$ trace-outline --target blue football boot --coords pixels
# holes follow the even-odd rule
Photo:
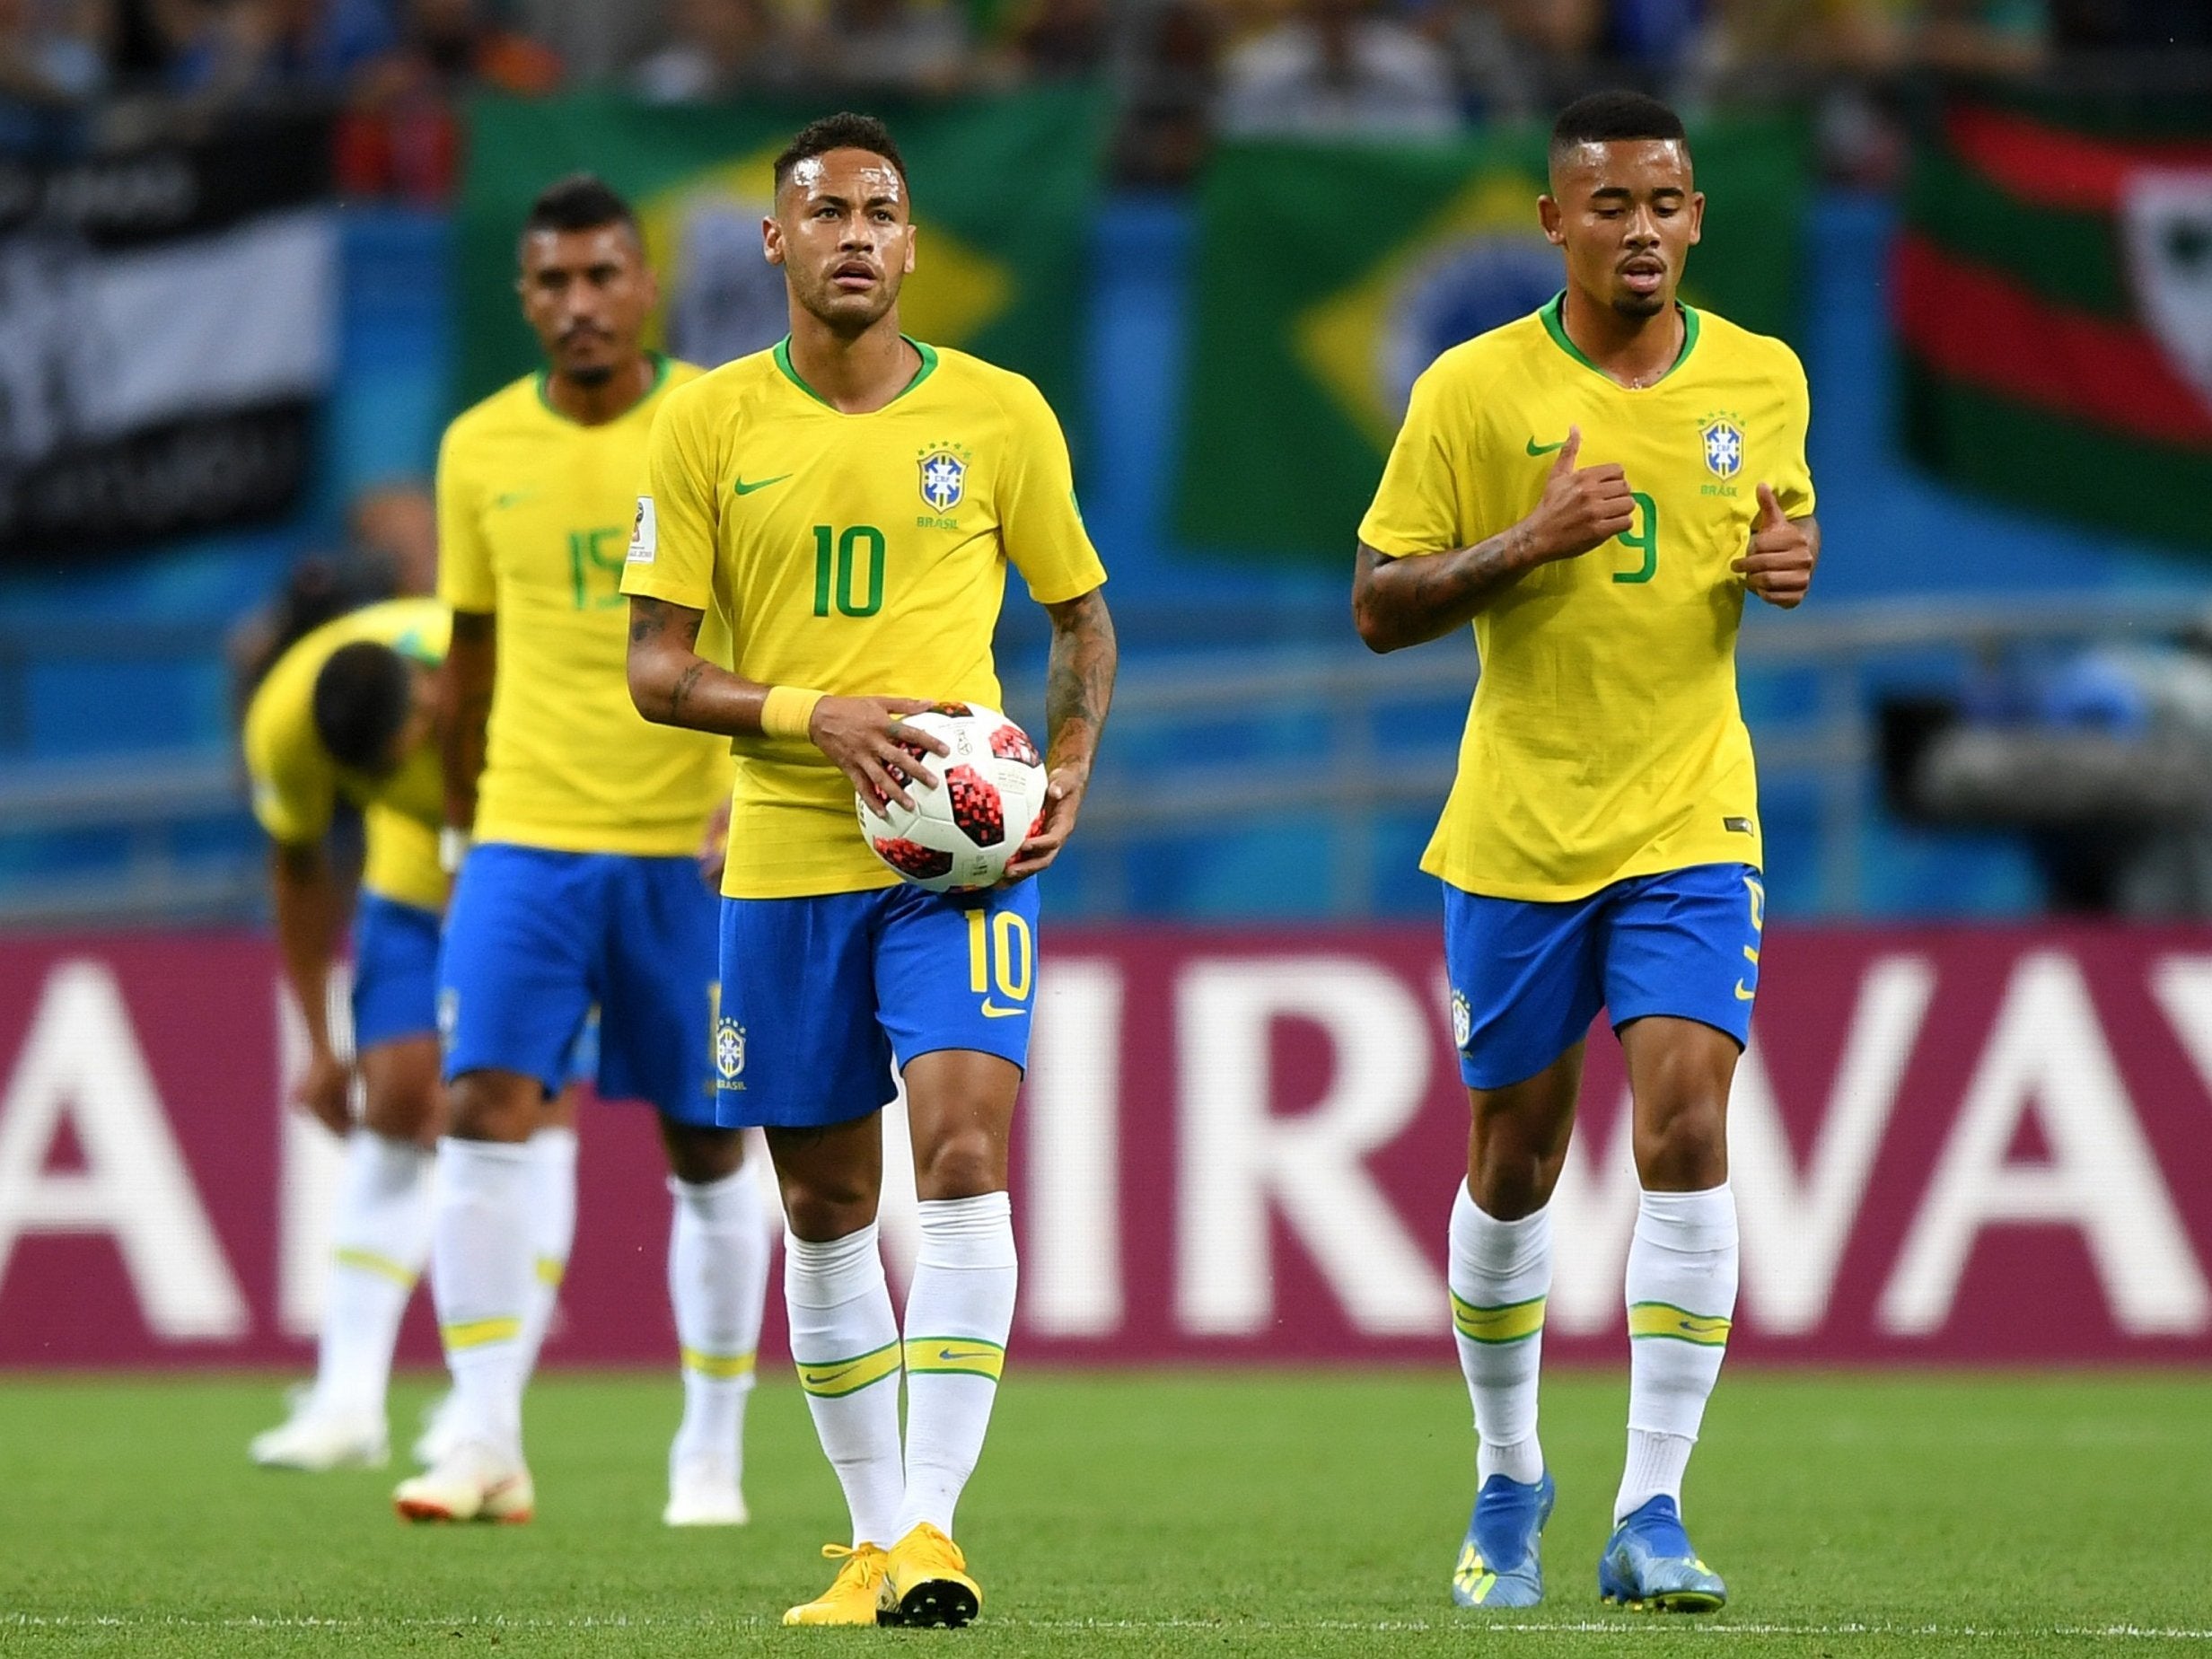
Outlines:
[[[1717,1611],[1728,1597],[1725,1582],[1698,1558],[1683,1527],[1675,1500],[1663,1495],[1651,1499],[1618,1524],[1601,1558],[1597,1575],[1602,1599],[1644,1611],[1700,1613]]]
[[[1557,1488],[1548,1470],[1537,1484],[1525,1484],[1496,1473],[1481,1485],[1452,1578],[1454,1603],[1464,1608],[1531,1608],[1543,1602],[1543,1585],[1539,1545],[1541,1531],[1553,1509]]]

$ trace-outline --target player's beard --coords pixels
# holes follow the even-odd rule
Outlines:
[[[854,303],[854,297],[839,291],[827,276],[799,290],[802,307],[836,335],[847,339],[856,338],[875,326],[896,307],[900,283],[889,272],[876,288],[865,297],[865,304]]]
[[[1647,294],[1627,291],[1616,293],[1611,301],[1612,309],[1621,317],[1636,320],[1641,320],[1661,313],[1673,303],[1673,295],[1662,289]]]
[[[616,364],[606,364],[573,367],[564,367],[557,371],[561,378],[581,390],[595,391],[610,383],[616,372]]]

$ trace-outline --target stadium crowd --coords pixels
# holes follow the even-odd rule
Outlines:
[[[1123,92],[1118,171],[1132,183],[1175,183],[1190,176],[1213,134],[1423,136],[1540,113],[1597,84],[1638,83],[1688,103],[1821,89],[1835,171],[1880,177],[1889,158],[1881,89],[1917,68],[1981,74],[2031,73],[2055,53],[2212,48],[2212,13],[2195,0],[663,0],[657,6],[602,0],[0,0],[0,152],[48,156],[120,145],[257,103],[324,103],[341,110],[340,178],[351,194],[437,200],[450,189],[458,149],[456,101],[478,89],[527,95],[575,87],[615,88],[672,103],[767,95],[936,96],[1029,81],[1107,75]]]

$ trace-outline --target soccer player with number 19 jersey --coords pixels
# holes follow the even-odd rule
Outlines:
[[[1035,884],[1074,825],[1110,694],[1115,655],[1100,565],[1076,514],[1066,445],[1044,399],[1021,377],[899,333],[897,292],[917,253],[903,162],[880,122],[846,114],[814,123],[778,158],[764,250],[786,276],[793,332],[777,348],[728,364],[674,394],[658,418],[624,587],[631,596],[630,687],[647,717],[731,736],[738,759],[722,919],[723,1001],[715,1055],[720,1121],[765,1127],[787,1210],[786,1290],[794,1359],[821,1439],[845,1488],[853,1530],[830,1590],[785,1615],[794,1624],[966,1624],[982,1598],[952,1536],[953,1507],[981,1449],[1013,1321],[1015,1274],[1006,1152],[1034,997]],[[998,705],[990,645],[1010,562],[1051,617],[1047,806],[997,890],[967,901],[900,884],[856,832],[853,797],[904,802],[942,745],[900,728],[900,718],[942,698]],[[886,1289],[874,1222],[893,1063],[905,1081],[920,1213],[920,1245],[901,1335]],[[733,619],[734,673],[694,649],[709,612]],[[903,1374],[908,1406],[902,1450],[898,1394]]]
[[[1478,1498],[1453,1572],[1453,1597],[1467,1607],[1529,1607],[1544,1594],[1537,1540],[1554,1498],[1536,1435],[1538,1360],[1550,1270],[1549,1203],[1574,1123],[1585,1031],[1602,1006],[1620,1034],[1629,1074],[1641,1202],[1626,1273],[1631,1369],[1628,1463],[1597,1577],[1605,1599],[1670,1611],[1712,1611],[1727,1591],[1690,1545],[1680,1516],[1680,1487],[1730,1330],[1737,1278],[1737,1222],[1727,1180],[1725,1112],[1758,980],[1763,899],[1752,750],[1737,705],[1733,654],[1744,592],[1788,609],[1806,594],[1817,555],[1804,373],[1786,347],[1678,303],[1675,294],[1704,212],[1681,124],[1663,104],[1634,93],[1600,93],[1567,108],[1554,128],[1541,225],[1566,254],[1567,289],[1542,311],[1448,350],[1422,375],[1359,539],[1354,605],[1361,636],[1378,652],[1420,643],[1473,622],[1482,663],[1453,788],[1423,866],[1443,879],[1454,1034],[1473,1110],[1468,1163],[1449,1224],[1449,1280],[1456,1336],[1479,1427]]]

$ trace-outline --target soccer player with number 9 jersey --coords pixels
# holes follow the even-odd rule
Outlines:
[[[1110,698],[1116,656],[1100,563],[1076,513],[1066,449],[1050,409],[1023,378],[900,333],[897,294],[918,251],[903,161],[880,122],[844,114],[812,124],[778,159],[763,252],[786,276],[792,333],[772,350],[735,361],[672,393],[657,418],[623,587],[631,597],[630,685],[647,718],[729,735],[737,758],[722,919],[722,1005],[715,1055],[720,1121],[765,1127],[788,1217],[786,1286],[794,1359],[819,1434],[847,1497],[853,1530],[830,1590],[785,1615],[793,1624],[967,1624],[982,1598],[952,1536],[954,1504],[979,1453],[1013,1321],[1016,1255],[1006,1189],[1008,1137],[1035,997],[1035,884],[1074,826]],[[855,830],[853,797],[908,804],[944,745],[900,722],[939,700],[1001,706],[990,645],[1010,563],[1051,617],[1047,803],[996,891],[965,900],[903,885]],[[883,1147],[879,1111],[893,1098],[892,1065],[905,1082],[920,1207],[921,1243],[901,1333],[888,1295],[874,1227]],[[726,668],[697,648],[709,614],[730,618],[734,655]],[[902,1449],[898,1395],[903,1374],[908,1407]]]
[[[1655,99],[1618,92],[1580,100],[1555,125],[1540,223],[1565,255],[1566,289],[1540,311],[1447,350],[1421,377],[1360,536],[1353,600],[1361,636],[1378,652],[1423,643],[1473,623],[1482,663],[1453,790],[1422,866],[1443,880],[1453,1024],[1473,1113],[1466,1172],[1449,1222],[1449,1279],[1455,1332],[1479,1433],[1478,1497],[1452,1576],[1454,1600],[1471,1608],[1530,1607],[1544,1595],[1537,1540],[1554,1500],[1536,1434],[1538,1363],[1550,1270],[1549,1201],[1572,1133],[1586,1030],[1602,1006],[1620,1033],[1629,1072],[1641,1202],[1626,1272],[1631,1373],[1628,1462],[1597,1578],[1606,1599],[1668,1611],[1708,1612],[1725,1603],[1725,1584],[1692,1549],[1679,1513],[1681,1481],[1730,1330],[1737,1278],[1737,1223],[1727,1180],[1725,1109],[1758,983],[1763,893],[1752,750],[1737,704],[1734,647],[1745,593],[1791,609],[1807,593],[1817,556],[1804,374],[1789,349],[1675,298],[1705,211],[1681,121]]]

